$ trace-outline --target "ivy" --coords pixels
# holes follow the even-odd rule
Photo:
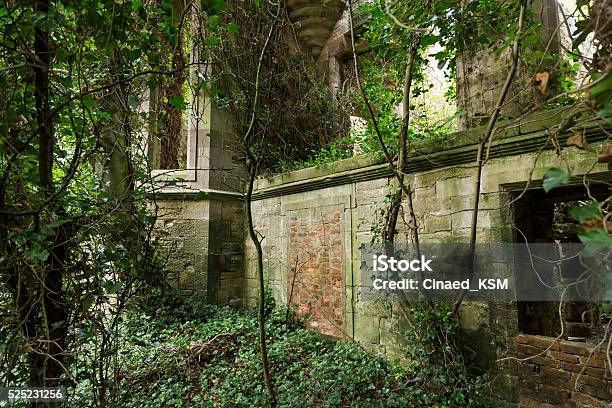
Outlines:
[[[563,170],[555,167],[548,170],[543,177],[543,188],[546,193],[553,189],[561,185],[568,184],[570,180],[569,174]]]

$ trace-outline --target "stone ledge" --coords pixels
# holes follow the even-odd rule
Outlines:
[[[190,200],[243,200],[244,195],[240,193],[228,191],[209,189],[170,188],[164,188],[152,193],[148,193],[148,195],[154,195],[159,200],[181,200],[183,201]]]
[[[284,195],[388,177],[393,175],[383,156],[357,156],[311,168],[303,169],[256,181],[253,199],[257,200]],[[559,123],[565,118],[581,111],[574,109],[562,108],[531,115],[521,122],[505,127],[502,122],[499,127],[503,129],[496,134],[490,150],[490,158],[510,156],[537,151],[548,138],[550,128]],[[419,154],[409,158],[406,173],[412,173],[426,171],[449,166],[465,164],[474,162],[478,148],[478,137],[485,131],[484,126],[453,134],[444,140],[430,140],[414,143],[411,150]],[[605,140],[607,135],[601,130],[599,122],[582,122],[563,133],[559,138],[565,147],[564,139],[575,130],[584,131],[589,143]]]
[[[162,182],[166,181],[175,182],[193,182],[197,180],[196,173],[196,169],[168,169],[164,170],[151,170],[151,177],[154,182]]]

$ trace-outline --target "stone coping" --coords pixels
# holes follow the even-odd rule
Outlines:
[[[257,200],[382,178],[391,177],[392,173],[383,154],[361,155],[338,161],[255,180],[253,199]],[[555,109],[529,115],[520,121],[510,121],[500,122],[490,149],[490,158],[509,156],[537,151],[547,139],[554,127],[570,116],[576,115],[577,122],[559,137],[560,144],[564,147],[566,136],[577,130],[584,131],[588,141],[592,143],[605,140],[607,135],[600,129],[603,122],[593,121],[579,121],[580,116],[587,112],[586,107],[572,107]],[[412,143],[405,172],[413,173],[451,166],[473,163],[477,154],[479,138],[487,128],[483,126],[465,131],[454,133],[443,139],[435,140],[428,139]],[[243,194],[229,191],[191,188],[179,188],[165,187],[155,193],[159,199],[180,200],[226,199],[243,200]]]
[[[164,187],[149,195],[155,195],[160,200],[237,200],[242,200],[244,196],[242,193],[221,190],[196,188]]]
[[[171,169],[167,170],[151,170],[151,177],[154,182],[173,181],[178,181],[185,182],[189,181],[193,182],[196,181],[196,170],[192,169],[187,169],[183,170],[179,169]]]
[[[382,155],[363,155],[256,180],[253,199],[258,200],[273,197],[380,178],[391,177],[392,173],[385,159]],[[589,143],[605,140],[606,136],[600,127],[602,123],[597,121],[580,122],[579,117],[587,110],[583,107],[573,107],[556,109],[529,115],[519,122],[512,121],[500,122],[490,150],[490,158],[509,156],[537,151],[547,139],[551,130],[565,119],[576,114],[577,122],[559,137],[560,144],[565,146],[565,138],[575,130],[584,131]],[[425,140],[414,143],[411,147],[407,165],[406,173],[412,173],[474,162],[477,154],[479,137],[485,132],[486,126],[455,133],[441,140]]]

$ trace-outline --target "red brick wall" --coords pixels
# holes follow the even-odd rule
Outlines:
[[[335,211],[316,217],[290,217],[288,228],[289,232],[289,263],[288,290],[287,297],[294,306],[298,316],[305,316],[309,318],[307,325],[325,334],[339,337],[343,336],[345,297],[343,259],[342,211]]]
[[[519,335],[516,339],[519,359],[538,355],[538,356],[520,363],[520,404],[525,407],[563,407],[571,408],[594,407],[610,407],[612,399],[612,376],[605,357],[605,347],[601,347],[591,355],[592,345],[588,346],[584,343],[564,341],[557,341],[553,338],[541,336],[527,335]],[[585,368],[581,376],[580,373]],[[576,387],[576,378],[578,382]]]

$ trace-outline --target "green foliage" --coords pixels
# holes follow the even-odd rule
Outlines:
[[[375,112],[379,128],[384,141],[391,151],[397,151],[397,140],[402,124],[402,118],[398,113],[397,107],[401,105],[404,91],[404,81],[409,50],[417,43],[418,51],[414,61],[413,78],[410,95],[411,126],[408,130],[408,139],[413,140],[428,138],[441,138],[456,130],[453,116],[442,109],[447,102],[442,99],[437,101],[437,106],[432,109],[423,102],[434,97],[430,90],[434,85],[429,82],[426,70],[428,63],[428,55],[432,46],[441,41],[442,36],[429,33],[415,33],[400,27],[391,20],[385,11],[385,3],[378,1],[365,3],[358,11],[370,17],[364,22],[361,35],[367,42],[371,53],[369,58],[361,58],[360,73],[363,90]],[[393,11],[398,18],[413,27],[427,26],[438,21],[435,13],[423,5],[415,4],[397,4]],[[365,106],[358,104],[362,116],[368,119],[368,128],[360,141],[360,150],[365,153],[380,152],[381,148],[374,132],[373,125]],[[434,55],[442,68],[455,58],[453,51],[449,48]],[[453,75],[447,73],[448,78],[452,79]]]
[[[570,180],[569,174],[565,171],[559,168],[550,168],[545,174],[543,178],[543,189],[547,192],[553,189],[562,185],[568,184]]]
[[[588,201],[588,202],[581,204],[575,206],[570,209],[570,215],[581,224],[590,219],[593,220],[602,220],[601,204],[595,201]]]
[[[411,392],[418,406],[429,406],[444,407],[463,406],[467,407],[478,406],[485,406],[489,403],[488,394],[488,379],[486,375],[479,375],[469,370],[469,365],[474,363],[476,356],[474,352],[462,349],[458,341],[461,333],[456,316],[452,316],[450,304],[443,302],[436,302],[431,309],[424,301],[420,303],[411,304],[409,312],[413,319],[405,335],[408,342],[408,374],[414,378],[415,384]]]
[[[455,68],[457,56],[462,53],[471,53],[481,48],[499,52],[514,39],[503,34],[516,31],[508,23],[508,16],[516,14],[516,3],[500,1],[489,1],[464,3],[452,1],[394,3],[378,0],[364,3],[359,11],[368,16],[363,25],[362,35],[372,52],[370,61],[363,64],[362,78],[367,97],[371,100],[381,123],[381,129],[387,143],[392,146],[401,124],[396,111],[403,95],[403,87],[408,53],[413,46],[417,46],[418,51],[414,65],[410,107],[411,125],[411,139],[442,137],[456,130],[455,108],[450,106],[456,96],[455,82],[456,76]],[[437,86],[431,79],[441,80],[436,73],[429,79],[428,67],[434,60],[439,70],[444,70],[445,80],[451,84],[443,96],[435,93]],[[399,25],[389,14],[403,25]]]
[[[332,139],[327,145],[316,149],[311,149],[311,155],[304,160],[291,160],[279,158],[276,171],[285,172],[311,167],[315,167],[327,163],[329,163],[348,158],[354,156],[354,149],[358,146],[361,139],[359,136],[345,136]],[[269,171],[264,173],[273,173]]]
[[[602,228],[595,228],[587,231],[582,232],[578,234],[580,241],[585,244],[586,248],[585,248],[588,253],[591,254],[597,253],[605,249],[609,250],[612,245],[612,237],[610,237],[607,231]]]
[[[141,408],[180,407],[243,407],[266,406],[267,396],[262,379],[255,311],[239,312],[232,309],[202,304],[195,300],[180,301],[167,295],[161,304],[158,298],[145,308],[131,308],[121,323],[121,346],[118,351],[123,364],[113,401],[114,406]],[[315,332],[301,328],[299,324],[285,319],[285,311],[279,308],[270,311],[266,325],[269,338],[269,355],[279,407],[421,407],[482,406],[484,399],[482,388],[466,386],[465,371],[454,371],[460,366],[453,364],[444,372],[421,364],[432,361],[426,350],[414,352],[419,359],[408,366],[370,354],[354,343],[326,338]],[[79,376],[79,387],[71,394],[70,406],[90,407],[94,398],[86,368]],[[436,336],[432,334],[418,339],[426,342]],[[453,356],[454,361],[461,361],[461,357]]]
[[[343,138],[348,127],[348,102],[343,99],[329,100],[327,79],[320,71],[309,51],[297,49],[293,52],[287,52],[284,32],[293,29],[285,25],[289,22],[282,17],[275,22],[276,5],[269,2],[256,3],[233,0],[227,12],[222,14],[219,18],[227,23],[228,35],[220,38],[218,44],[210,52],[220,68],[213,73],[210,83],[205,88],[214,98],[217,105],[229,112],[235,133],[243,138],[250,126],[258,65],[264,44],[270,45],[265,49],[259,74],[259,87],[257,110],[248,145],[259,161],[258,171],[262,173],[272,173],[302,166],[294,163],[315,160],[314,155],[336,156],[337,151],[326,153],[320,149],[331,149],[332,140]],[[239,152],[247,157],[244,147],[235,146]],[[342,143],[338,140],[332,143],[338,146]]]
[[[597,108],[597,116],[608,120],[609,123],[612,124],[612,73],[607,73],[597,72],[592,75],[592,79],[594,84],[587,92],[592,104]]]
[[[87,0],[50,1],[48,10],[32,8],[45,2],[14,1],[3,5],[0,15],[0,259],[1,284],[0,289],[0,385],[42,385],[43,381],[68,384],[71,376],[64,369],[50,376],[45,370],[56,361],[69,368],[83,363],[76,350],[81,339],[91,337],[97,346],[96,363],[100,370],[92,374],[92,381],[106,382],[114,362],[115,319],[119,318],[125,301],[144,286],[162,284],[165,278],[160,267],[164,261],[151,239],[156,214],[148,212],[148,169],[145,157],[133,155],[139,148],[139,136],[131,131],[143,127],[147,116],[137,111],[147,79],[145,72],[156,66],[160,54],[167,54],[178,39],[176,12],[170,0],[163,0],[146,9],[141,1],[103,2]],[[114,176],[107,165],[112,159],[122,173]],[[48,33],[48,43],[36,45],[35,30],[40,38]],[[35,52],[49,57],[48,70],[44,67]],[[41,129],[47,128],[51,137],[46,140]],[[48,91],[42,81],[33,78],[48,78]],[[32,356],[54,354],[50,359]],[[50,183],[46,181],[47,170],[51,177]]]

